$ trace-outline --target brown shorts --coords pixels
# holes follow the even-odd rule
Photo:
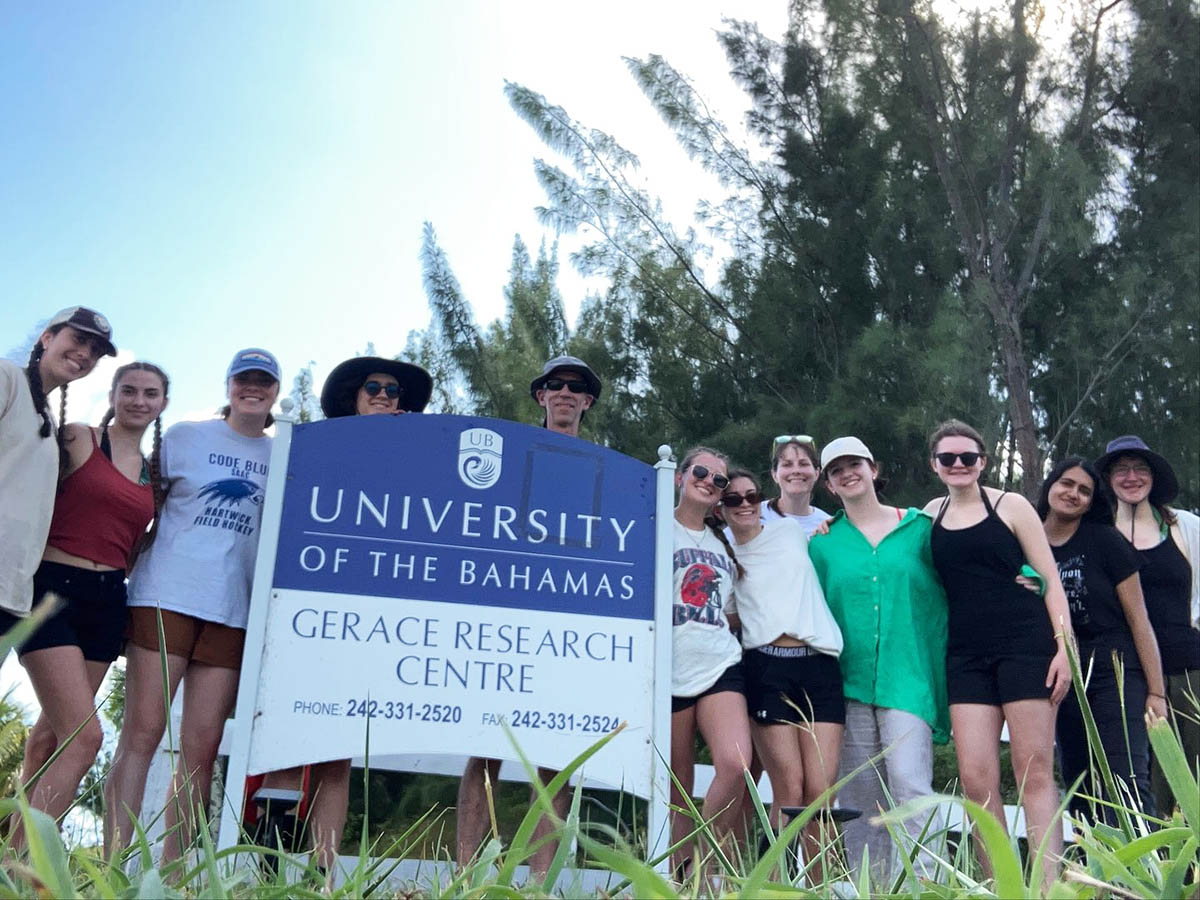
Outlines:
[[[240,669],[245,638],[245,630],[154,607],[136,606],[129,608],[129,619],[126,637],[129,642],[148,650],[159,652],[158,616],[161,611],[163,633],[167,653],[185,658],[192,661],[223,668]]]

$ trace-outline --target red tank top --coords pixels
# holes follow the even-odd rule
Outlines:
[[[66,553],[117,569],[126,569],[131,551],[146,529],[154,514],[153,490],[150,484],[135,484],[117,469],[99,448],[91,430],[93,450],[82,466],[62,481],[57,495],[47,544]]]

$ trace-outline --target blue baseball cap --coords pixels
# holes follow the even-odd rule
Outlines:
[[[282,381],[280,366],[276,358],[269,352],[260,348],[249,348],[236,352],[227,370],[226,379],[241,373],[254,370],[265,372],[271,376],[277,381]]]

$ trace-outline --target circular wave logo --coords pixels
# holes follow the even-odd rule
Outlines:
[[[458,473],[461,481],[469,487],[480,490],[491,488],[499,479],[502,468],[503,438],[497,433],[485,428],[472,428],[461,433],[458,460]]]

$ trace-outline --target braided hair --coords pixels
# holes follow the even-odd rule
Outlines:
[[[711,530],[720,541],[734,564],[736,572],[736,578],[744,577],[745,571],[724,531],[725,523],[714,513],[710,511],[704,518],[704,525]],[[691,466],[693,460],[702,453],[712,455],[728,465],[729,461],[726,455],[711,448],[697,445],[686,452],[681,462],[679,469],[680,473],[686,473]]]
[[[45,351],[43,344],[39,338],[32,349],[26,370],[26,375],[34,408],[42,417],[42,423],[38,432],[43,439],[51,436],[54,430],[53,423],[48,410],[48,403],[41,377],[40,368],[40,361]]]

